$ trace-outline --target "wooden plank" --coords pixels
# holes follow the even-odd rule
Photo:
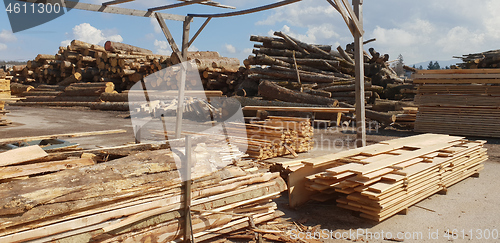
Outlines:
[[[292,208],[296,208],[304,204],[311,199],[309,198],[316,193],[310,191],[305,188],[306,181],[307,181],[306,177],[320,172],[325,170],[328,166],[329,165],[325,166],[316,167],[310,166],[305,166],[289,174],[288,179],[289,206]]]
[[[467,79],[498,79],[500,78],[500,74],[498,73],[476,73],[456,74],[420,74],[416,73],[418,74],[414,74],[411,76],[415,79]]]
[[[445,69],[441,70],[417,70],[417,74],[472,74],[487,74],[491,73],[500,74],[500,69]]]
[[[106,13],[118,14],[131,16],[146,17],[153,17],[150,12],[142,10],[129,9],[116,7],[112,6],[105,6],[94,4],[85,3],[65,0],[64,3],[66,7],[71,8],[90,11]],[[185,21],[186,17],[185,16],[165,13],[160,13],[161,17],[165,19],[177,21]],[[47,0],[43,3],[48,3],[53,5],[57,3],[61,5],[61,0]],[[38,3],[38,0],[19,0],[25,2]]]
[[[442,79],[438,78],[436,79],[432,79],[428,78],[430,79],[414,79],[413,83],[416,84],[469,84],[473,83],[482,84],[496,84],[500,83],[500,78],[496,79],[481,79],[483,78],[473,79],[474,78],[466,79],[459,78],[451,79]]]
[[[41,147],[37,146],[28,146],[26,147],[22,147],[4,152],[0,153],[0,166],[14,165],[30,161],[44,157],[48,155]]]
[[[102,3],[103,6],[106,6],[119,4],[129,2],[135,1],[133,0],[113,0],[115,1],[110,1]]]
[[[46,172],[51,172],[75,168],[83,166],[92,165],[96,163],[90,158],[82,158],[80,159],[73,159],[61,161],[57,161],[41,163],[24,165],[16,166],[0,167],[0,180],[18,177],[31,175],[38,174]]]
[[[293,3],[301,1],[302,0],[284,0],[279,2],[263,6],[250,9],[231,12],[227,13],[215,14],[188,14],[189,17],[215,18],[222,17],[228,17],[242,15],[266,10],[279,7]]]
[[[329,108],[319,107],[289,107],[267,106],[246,106],[242,108],[244,109],[242,110],[257,110],[278,111],[291,111],[310,112],[314,112],[335,113],[346,113],[353,112],[356,110],[353,108],[347,108],[333,107]]]
[[[18,142],[49,139],[62,138],[69,138],[76,137],[91,136],[100,135],[111,134],[124,133],[127,131],[123,129],[117,129],[115,130],[105,130],[101,131],[85,132],[72,133],[58,134],[47,135],[37,136],[19,137],[11,138],[6,138],[0,139],[0,145],[1,145]]]
[[[418,150],[412,151],[402,155],[393,157],[392,159],[388,159],[383,161],[375,162],[365,165],[359,165],[355,168],[349,170],[352,172],[363,175],[387,167],[391,166],[398,163],[413,159],[413,158],[421,156],[432,152],[436,150],[447,148],[453,146],[453,144],[451,144],[445,140],[441,144],[437,141],[432,141],[435,142],[433,146],[426,147]]]

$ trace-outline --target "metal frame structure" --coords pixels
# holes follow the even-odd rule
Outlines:
[[[185,16],[173,14],[156,12],[158,11],[195,4],[207,5],[222,8],[234,9],[234,7],[223,5],[217,2],[210,0],[179,0],[179,3],[155,7],[145,10],[127,9],[114,6],[121,4],[134,1],[135,0],[116,0],[105,2],[100,5],[64,0],[18,0],[21,1],[35,3],[62,3],[63,7],[98,12],[144,17],[152,17],[156,18],[178,62],[181,63],[187,59],[187,52],[189,47],[199,35],[212,18],[229,17],[236,16],[258,12],[288,5],[303,0],[286,0],[250,9],[217,14],[189,14]],[[366,135],[364,93],[363,38],[363,27],[362,8],[363,0],[352,0],[353,9],[347,0],[326,0],[341,14],[355,40],[355,79],[356,105],[355,109],[356,113],[357,143],[358,147],[366,146]],[[183,21],[183,26],[182,45],[180,51],[164,20]],[[185,201],[186,219],[185,238],[187,242],[193,242],[190,220],[190,200]],[[183,102],[178,102],[175,137],[180,139],[182,124],[182,120]],[[194,18],[206,18],[205,22],[201,26],[191,39],[189,39],[190,24]],[[185,79],[185,75],[182,75],[179,87],[179,101],[184,100]],[[187,180],[185,186],[185,198],[189,199],[190,195],[191,180]],[[187,138],[186,148],[190,146],[189,138]],[[190,155],[190,149],[186,149],[186,155]]]

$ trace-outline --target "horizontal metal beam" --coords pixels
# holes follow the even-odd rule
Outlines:
[[[188,16],[193,17],[213,18],[224,17],[228,17],[241,15],[253,13],[271,9],[279,7],[293,3],[301,1],[302,0],[285,0],[280,2],[279,2],[259,7],[238,11],[226,13],[216,14],[188,14]]]
[[[108,13],[124,15],[144,17],[154,17],[150,12],[142,10],[129,9],[110,6],[104,6],[95,4],[91,4],[78,2],[62,0],[62,4],[66,6],[65,7],[77,9],[97,12]],[[171,14],[163,13],[159,13],[163,19],[179,21],[185,21],[186,16]],[[61,4],[61,0],[47,0],[42,3],[49,3],[53,4],[57,3]],[[18,0],[25,2],[38,3],[40,0]]]
[[[103,6],[107,6],[112,5],[124,3],[133,1],[135,0],[113,0],[115,1],[110,1],[102,3]]]

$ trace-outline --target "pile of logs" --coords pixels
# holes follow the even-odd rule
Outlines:
[[[265,121],[252,121],[248,124],[231,123],[226,127],[227,133],[238,135],[239,139],[235,137],[235,141],[248,145],[246,153],[252,158],[259,160],[263,160],[286,155],[291,154],[296,157],[297,153],[306,152],[312,149],[314,144],[313,137],[314,131],[309,118],[284,117],[270,116]]]
[[[290,89],[321,97],[325,97],[347,102],[354,103],[355,90],[354,81],[354,72],[355,64],[353,60],[353,50],[349,48],[345,50],[338,46],[337,51],[333,51],[330,45],[315,45],[302,42],[281,32],[273,33],[279,38],[260,36],[251,36],[250,40],[260,43],[254,45],[254,56],[250,56],[244,62],[249,74],[246,83],[255,82],[253,86],[249,84],[240,86],[241,94],[252,96],[257,92],[256,88],[258,84],[265,80]],[[365,83],[366,97],[377,96],[382,93],[387,83],[399,83],[403,82],[387,64],[388,54],[381,58],[379,53],[370,48],[371,56],[365,52],[366,85]],[[371,79],[377,80],[372,85]]]
[[[418,93],[414,100],[419,107],[415,125],[415,131],[420,132],[425,132],[440,133],[469,136],[500,137],[500,112],[498,111],[500,94],[500,69],[451,69],[449,70],[421,70],[414,75],[414,83],[418,85]]]
[[[456,65],[460,68],[465,69],[498,68],[500,68],[500,50],[492,50],[486,52],[464,55],[461,57],[453,57],[456,58],[460,58],[463,62]]]
[[[446,192],[447,188],[471,176],[479,176],[478,172],[484,168],[483,162],[487,160],[486,150],[482,145],[487,141],[470,141],[460,137],[446,135],[425,134],[416,136],[392,140],[369,146],[309,159],[302,162],[301,168],[289,174],[290,198],[290,206],[296,207],[310,200],[325,201],[337,197],[337,206],[347,209],[360,212],[361,217],[376,221],[381,221],[407,209],[422,200],[438,192]]]
[[[120,241],[137,242],[146,242],[159,237],[164,241],[183,241],[185,225],[185,215],[182,183],[175,162],[177,155],[159,145],[147,144],[136,144],[124,146],[48,154],[36,146],[15,149],[0,154],[2,169],[0,195],[0,242],[23,242],[27,241],[110,242]],[[214,171],[200,170],[195,160],[193,169],[191,191],[192,232],[197,242],[212,239],[221,235],[246,230],[277,218],[284,214],[276,210],[277,205],[271,200],[278,197],[288,187],[278,173],[258,173],[255,167],[230,165]],[[197,158],[206,157],[205,153],[219,153],[213,157],[222,157],[224,150],[192,148]],[[232,157],[232,162],[237,163],[241,157],[241,153]],[[22,141],[30,138],[18,138]]]
[[[5,73],[1,73],[3,74],[0,74],[0,126],[2,126],[10,124],[10,122],[4,118],[6,113],[8,112],[5,108],[5,104],[6,104],[5,100],[11,98],[10,84],[10,80],[6,79]]]
[[[13,82],[29,84],[35,86],[34,83],[66,86],[75,82],[112,82],[118,91],[127,90],[143,78],[178,62],[165,55],[158,55],[149,50],[121,43],[107,41],[104,47],[87,43],[74,39],[68,47],[60,47],[57,55],[40,54],[33,60],[28,61],[27,65],[21,65],[12,67]],[[238,59],[221,57],[217,52],[190,52],[187,60],[193,60],[198,66],[204,87],[209,90],[221,90],[225,93],[233,92],[244,70],[240,70],[240,64]],[[178,89],[177,84],[172,83],[165,89]]]

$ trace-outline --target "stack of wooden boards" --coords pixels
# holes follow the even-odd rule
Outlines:
[[[500,69],[452,69],[448,70],[419,70],[414,76],[414,83],[418,85],[418,94],[414,99],[419,108],[415,126],[415,131],[420,132],[428,132],[470,136],[500,137],[500,112],[498,108],[500,107]]]
[[[462,59],[462,63],[457,64],[457,66],[464,69],[491,68],[500,68],[500,50],[492,50],[484,52],[464,55],[460,57],[454,57]]]
[[[238,134],[242,137],[240,140],[234,139],[248,145],[246,153],[255,159],[262,160],[290,154],[297,156],[297,153],[306,152],[312,149],[314,144],[313,137],[314,130],[312,126],[309,118],[284,117],[270,116],[265,121],[251,121],[250,124],[230,123],[225,129],[231,134]]]
[[[397,114],[395,123],[400,126],[414,127],[415,122],[418,111],[418,107],[402,107],[403,111],[403,113],[401,114]]]
[[[182,241],[184,226],[183,193],[174,155],[170,150],[161,149],[153,151],[145,151],[102,163],[54,173],[22,180],[15,180],[0,184],[0,242],[23,242],[33,240],[41,242],[51,241],[68,242],[148,242],[154,239],[159,242]],[[251,173],[237,166],[229,166],[208,174],[203,171],[193,170],[192,199],[191,203],[192,219],[192,231],[197,242],[214,238],[224,234],[246,229],[281,216],[281,212],[275,210],[278,206],[271,200],[278,197],[286,188],[286,184],[278,173]]]
[[[5,78],[5,74],[4,76],[0,75],[0,126],[6,125],[10,124],[10,122],[4,118],[6,113],[8,112],[5,108],[6,100],[11,98],[10,84],[10,80],[6,79]]]
[[[278,38],[261,36],[251,36],[250,40],[261,43],[254,45],[254,56],[250,56],[244,62],[249,74],[248,78],[257,82],[264,80],[270,81],[293,90],[302,90],[306,93],[322,97],[334,98],[340,101],[354,102],[355,93],[354,78],[354,73],[353,49],[349,48],[345,50],[338,46],[337,51],[333,51],[330,45],[315,45],[302,42],[281,32],[273,33]],[[371,54],[365,53],[365,59],[367,74],[365,88],[367,97],[372,97],[372,90],[381,94],[384,88],[370,83],[371,77],[376,77],[380,84],[384,84],[402,81],[387,64],[388,57],[383,56],[371,49]],[[243,94],[252,94],[251,86]],[[273,98],[262,95],[267,98]]]
[[[314,158],[303,161],[303,165],[289,174],[290,206],[295,207],[300,205],[311,199],[322,201],[330,199],[339,193],[341,196],[337,200],[339,207],[361,212],[361,217],[376,221],[382,221],[428,197],[466,178],[476,174],[484,167],[483,162],[487,160],[486,149],[482,147],[485,141],[470,141],[460,137],[432,134],[424,134],[416,136],[386,141],[373,145]]]
[[[40,54],[33,60],[28,61],[27,65],[14,66],[11,71],[13,82],[29,84],[34,83],[67,85],[73,82],[110,82],[114,83],[118,91],[127,90],[145,77],[179,62],[169,56],[153,54],[150,50],[121,43],[107,41],[104,47],[87,43],[74,39],[68,47],[60,47],[58,53],[54,55],[48,54]],[[218,89],[224,92],[231,92],[235,87],[242,72],[239,68],[240,64],[238,59],[222,57],[216,52],[190,52],[187,60],[194,60],[198,66],[205,88],[210,89]],[[175,84],[171,84],[169,88],[176,89]]]

